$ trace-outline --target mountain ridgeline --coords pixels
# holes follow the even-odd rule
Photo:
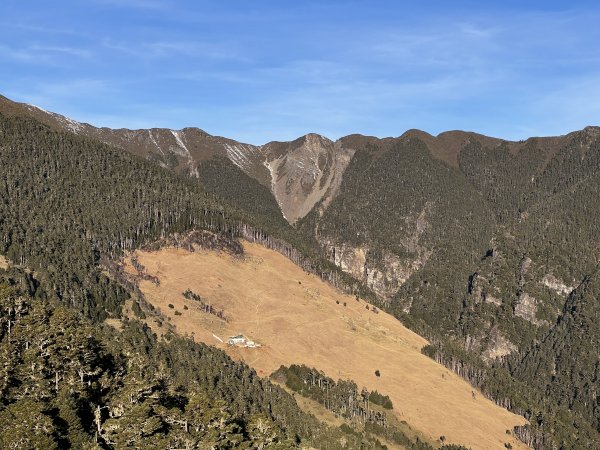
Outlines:
[[[511,142],[456,130],[435,136],[413,129],[396,138],[380,139],[352,134],[335,142],[318,135],[308,135],[291,142],[255,146],[209,135],[198,129],[111,130],[80,123],[41,109],[0,98],[1,196],[0,211],[1,253],[14,263],[36,271],[23,282],[39,300],[73,306],[95,321],[119,315],[128,290],[102,272],[101,261],[118,258],[123,252],[164,237],[198,228],[237,235],[243,223],[288,243],[318,266],[347,277],[343,286],[377,303],[431,342],[424,352],[461,374],[499,404],[525,416],[532,424],[514,432],[533,448],[594,448],[600,441],[600,301],[598,283],[600,228],[600,128],[591,127],[563,136]]]

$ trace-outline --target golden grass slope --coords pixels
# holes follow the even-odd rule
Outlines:
[[[139,262],[145,266],[148,274],[158,276],[160,285],[147,281],[139,282],[146,299],[166,315],[179,333],[191,335],[197,340],[222,348],[235,359],[242,359],[263,376],[268,376],[281,365],[302,364],[319,369],[332,378],[352,379],[361,387],[387,394],[393,401],[395,414],[435,442],[443,434],[447,442],[465,445],[474,449],[503,449],[508,441],[514,449],[527,447],[505,431],[526,423],[525,418],[513,414],[487,400],[467,382],[419,352],[427,341],[406,328],[392,316],[382,312],[374,313],[364,301],[342,294],[315,276],[306,273],[282,255],[255,244],[244,243],[245,257],[236,257],[213,251],[199,251],[192,253],[179,249],[168,248],[155,252],[136,252]],[[225,311],[227,322],[199,310],[194,301],[185,299],[182,294],[188,288],[216,307]],[[217,336],[226,342],[228,337],[241,333],[261,344],[262,348],[252,349],[231,347],[218,341]],[[127,263],[126,270],[133,273],[131,265]],[[380,370],[381,377],[375,376],[375,370]]]
[[[0,255],[0,269],[7,269],[9,266],[8,261],[4,256]]]

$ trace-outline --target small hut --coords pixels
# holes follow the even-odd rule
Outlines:
[[[240,334],[235,336],[231,336],[228,341],[228,344],[233,346],[238,345],[246,345],[247,341],[246,337],[244,335]]]

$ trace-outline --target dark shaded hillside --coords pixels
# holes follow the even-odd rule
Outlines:
[[[525,242],[533,258],[545,262],[549,270],[568,282],[579,282],[583,277],[592,273],[599,261],[597,252],[600,233],[598,214],[600,210],[600,200],[598,196],[600,185],[600,136],[599,129],[590,129],[574,134],[566,146],[552,159],[535,184],[532,206],[526,211],[526,216],[515,227],[516,232]]]
[[[592,418],[592,423],[596,428],[600,428],[600,304],[600,283],[597,273],[589,277],[569,296],[558,322],[541,342],[525,352],[522,358],[517,357],[509,359],[509,366],[517,378],[528,382],[534,379],[540,389],[559,404],[584,416]]]
[[[289,227],[283,216],[275,199],[270,190],[248,175],[226,158],[213,158],[213,159],[201,162],[198,166],[198,172],[201,183],[206,191],[223,198],[240,210],[246,211],[251,215],[260,219],[261,223],[269,223],[274,228],[283,229]]]
[[[593,442],[600,442],[597,387],[599,324],[600,295],[595,287],[600,233],[598,220],[600,180],[600,140],[597,128],[589,127],[582,131],[573,133],[546,147],[547,140],[533,139],[526,142],[519,152],[511,153],[508,147],[488,148],[472,145],[460,154],[460,167],[495,211],[500,224],[485,256],[465,283],[468,293],[460,325],[463,335],[462,345],[476,356],[496,349],[499,355],[507,355],[505,365],[500,359],[493,365],[505,368],[528,387],[533,397],[524,403],[531,409],[544,405],[537,414],[537,431],[527,436],[536,448],[547,448],[552,441],[551,434],[566,448],[589,448],[585,441],[569,441],[569,436],[576,436],[575,428]],[[497,382],[484,368],[480,375],[466,375],[473,380],[479,378],[487,388]],[[494,398],[501,399],[507,392],[514,400],[517,389],[512,385],[495,392]]]
[[[388,139],[379,147],[376,139],[365,140],[364,147],[356,153],[346,171],[338,194],[321,218],[311,213],[298,227],[306,233],[318,230],[318,238],[335,261],[372,285],[378,281],[372,274],[380,271],[401,284],[393,302],[398,311],[410,312],[406,320],[422,319],[434,334],[450,332],[467,338],[494,326],[518,348],[523,349],[532,344],[540,328],[541,332],[554,322],[564,302],[566,294],[598,265],[597,251],[600,234],[596,214],[600,209],[597,193],[600,188],[600,142],[598,128],[589,127],[582,131],[558,138],[536,138],[520,143],[505,142],[468,133],[452,132],[434,138],[422,132],[410,131],[392,145]],[[457,159],[458,171],[438,160],[445,142]],[[367,251],[364,261],[357,259],[348,248]]]
[[[479,260],[493,234],[495,225],[493,215],[481,197],[456,169],[447,166],[431,156],[426,146],[418,139],[406,138],[384,152],[372,149],[357,153],[344,175],[340,191],[319,222],[319,238],[368,249],[366,259],[369,266],[386,270],[386,255],[391,254],[398,258],[409,278],[396,297],[395,304],[410,309],[412,316],[439,330],[453,331],[460,312],[465,290],[464,281],[474,263]],[[443,302],[434,300],[443,297]]]
[[[590,128],[564,137],[562,148],[553,151],[552,158],[547,158],[548,149],[541,147],[540,141],[532,140],[516,155],[511,155],[505,150],[478,149],[488,157],[469,155],[469,150],[463,153],[461,163],[472,168],[478,168],[478,176],[473,169],[467,174],[476,186],[488,177],[487,172],[495,173],[494,182],[481,189],[489,203],[496,211],[502,224],[489,244],[490,253],[478,266],[474,272],[476,281],[469,303],[470,309],[487,309],[488,321],[499,315],[501,310],[512,310],[515,324],[522,323],[521,331],[508,333],[510,313],[506,317],[504,330],[512,343],[522,350],[533,344],[536,332],[539,339],[557,319],[565,303],[567,294],[587,276],[595,271],[599,261],[597,252],[600,233],[597,216],[600,206],[597,193],[600,188],[600,143],[596,129]],[[493,168],[481,168],[494,160]]]
[[[460,170],[487,201],[493,209],[501,222],[506,223],[517,220],[530,209],[592,176],[597,175],[598,159],[598,128],[589,127],[584,130],[557,138],[532,138],[519,144],[506,142],[493,146],[485,146],[479,141],[469,141],[463,148],[458,156]]]
[[[471,142],[464,147],[459,156],[459,167],[461,171],[486,200],[494,211],[499,221],[504,222],[514,219],[519,213],[523,212],[531,201],[529,193],[538,174],[545,161],[545,152],[537,146],[535,140],[528,142],[526,146],[515,155],[511,154],[507,142],[492,148],[483,147],[478,141]]]
[[[198,184],[174,176],[154,165],[89,139],[62,132],[56,132],[30,119],[13,119],[0,116],[0,217],[0,232],[3,237],[0,250],[13,261],[37,271],[51,290],[47,295],[84,311],[90,316],[102,318],[108,313],[118,313],[121,300],[127,293],[101,274],[98,265],[101,255],[112,257],[145,241],[169,233],[186,230],[195,226],[216,227],[223,226],[223,213],[221,205],[205,194]]]

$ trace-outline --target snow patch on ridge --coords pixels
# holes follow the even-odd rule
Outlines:
[[[157,148],[162,155],[164,155],[164,152],[162,148],[160,147],[155,138],[153,135],[152,130],[148,130],[149,137],[151,141]]]
[[[191,159],[191,154],[186,146],[180,136],[180,131],[171,130],[172,135],[175,137],[178,146],[185,151],[185,152]]]
[[[36,109],[54,118],[55,119],[68,130],[76,134],[82,131],[83,127],[83,124],[79,122],[69,118],[56,113],[51,112],[32,104],[25,104],[31,110]]]
[[[181,131],[170,130],[172,134],[175,138],[177,144],[179,148],[183,150],[188,159],[188,165],[192,176],[199,178],[199,174],[197,168],[194,163],[194,160],[189,150],[183,141],[181,137]],[[186,135],[183,135],[184,140]]]
[[[65,122],[67,130],[68,129],[74,133],[79,133],[82,129],[83,128],[82,124],[76,121],[63,116],[61,116],[57,114],[52,114],[56,117],[61,119]]]
[[[36,105],[30,104],[26,104],[26,105],[29,109],[34,108],[40,111],[50,115],[53,114],[48,111]]]
[[[245,172],[247,171],[252,164],[251,160],[248,157],[248,153],[252,153],[253,149],[252,147],[241,145],[236,145],[224,144],[228,157],[234,164]]]
[[[280,198],[277,196],[275,186],[276,188],[276,169],[272,166],[270,161],[265,160],[263,163],[265,167],[269,170],[271,181],[271,190],[275,199],[279,206],[281,212],[285,220],[289,222],[288,218],[287,218],[283,207]]]

